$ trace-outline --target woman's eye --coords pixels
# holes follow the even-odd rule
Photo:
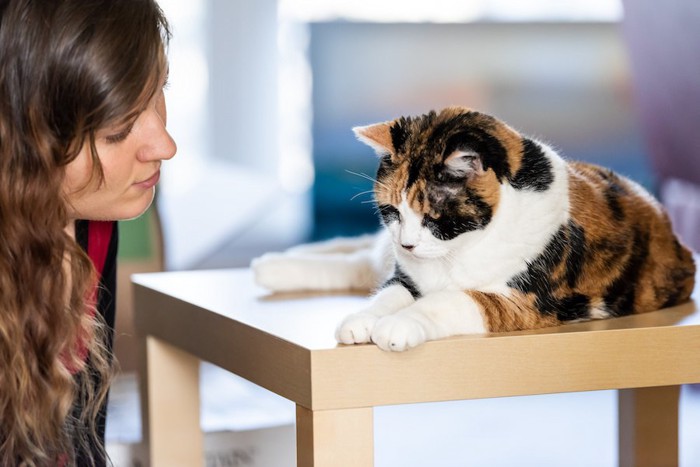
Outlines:
[[[132,130],[133,125],[129,125],[124,129],[117,133],[106,136],[105,139],[107,143],[114,144],[124,141],[128,137]]]

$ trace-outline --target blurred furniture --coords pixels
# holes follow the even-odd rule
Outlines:
[[[670,309],[633,316],[531,331],[481,336],[467,336],[432,342],[403,353],[386,353],[372,345],[340,346],[334,340],[334,328],[343,316],[364,306],[367,298],[353,295],[269,294],[254,285],[250,270],[225,270],[140,274],[133,277],[137,331],[147,337],[146,386],[143,396],[144,435],[149,441],[151,466],[203,466],[202,439],[199,422],[198,363],[207,360],[297,403],[297,464],[301,466],[373,466],[373,406],[608,389],[619,389],[619,453],[621,466],[678,465],[678,408],[680,384],[700,382],[700,314],[695,301]]]
[[[623,0],[624,13],[623,30],[629,53],[639,115],[648,144],[652,164],[659,178],[659,189],[662,200],[668,208],[677,232],[689,246],[700,252],[700,137],[697,128],[700,118],[700,36],[697,32],[700,25],[700,3],[692,0],[671,0],[664,2],[662,8],[656,0]]]

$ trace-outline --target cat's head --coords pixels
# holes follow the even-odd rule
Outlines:
[[[516,183],[525,154],[533,142],[524,138],[504,123],[491,116],[464,108],[453,107],[415,117],[408,117],[352,129],[359,139],[374,148],[380,158],[374,189],[376,202],[383,221],[391,233],[398,250],[410,256],[429,258],[444,256],[451,250],[450,241],[470,232],[482,230],[490,223],[498,207],[503,183]]]

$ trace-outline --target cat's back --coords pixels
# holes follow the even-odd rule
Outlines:
[[[668,216],[660,203],[638,184],[605,168],[580,162],[570,162],[568,169],[569,182],[570,218],[579,227],[583,237],[585,268],[581,286],[592,290],[596,288],[605,291],[604,298],[609,309],[615,314],[625,314],[631,312],[643,312],[674,305],[688,300],[694,286],[695,266],[691,252],[679,242],[673,231]]]

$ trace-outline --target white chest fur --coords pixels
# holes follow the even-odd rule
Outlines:
[[[500,200],[491,221],[484,229],[465,233],[450,241],[428,240],[441,244],[445,251],[444,255],[437,257],[422,257],[407,251],[395,242],[394,246],[397,259],[402,268],[413,280],[423,294],[444,290],[461,290],[470,289],[488,292],[506,293],[508,280],[526,269],[528,263],[540,254],[561,225],[569,220],[568,176],[565,162],[547,148],[546,153],[552,163],[554,171],[554,180],[547,191],[517,190],[507,183],[500,186]]]

